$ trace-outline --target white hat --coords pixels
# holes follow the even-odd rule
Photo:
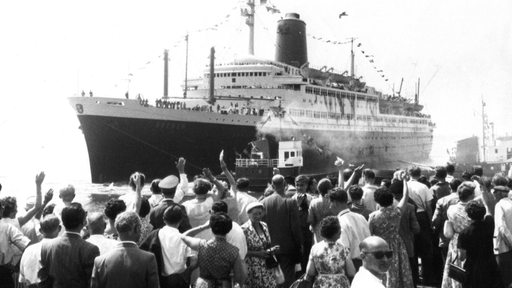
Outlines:
[[[246,207],[246,213],[248,213],[254,208],[259,207],[264,208],[264,205],[261,203],[257,201],[249,203]]]
[[[171,189],[177,186],[179,182],[179,180],[176,176],[172,175],[166,177],[159,182],[158,187],[162,189]]]

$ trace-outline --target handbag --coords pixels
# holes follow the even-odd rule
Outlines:
[[[449,263],[449,267],[448,276],[452,279],[461,283],[465,283],[467,279],[467,271],[462,267],[457,265],[456,262],[458,255]]]
[[[272,269],[272,273],[277,284],[283,284],[285,281],[284,273],[283,273],[281,268],[278,264],[277,267],[276,267]]]

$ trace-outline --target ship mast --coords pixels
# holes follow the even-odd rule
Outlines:
[[[184,88],[183,97],[186,98],[187,98],[188,84],[188,59],[189,41],[189,35],[188,33],[185,37],[186,45],[186,50],[185,73]]]
[[[351,39],[350,37],[351,43],[351,77],[355,77],[354,66],[354,62],[355,56],[353,48],[353,46],[355,38],[353,36]]]
[[[482,142],[482,162],[486,162],[486,144],[487,129],[488,125],[487,116],[485,112],[485,108],[486,104],[484,101],[483,96],[482,97]]]
[[[164,51],[164,93],[163,98],[166,99],[168,98],[168,61],[169,63],[168,55],[168,51],[166,48]]]

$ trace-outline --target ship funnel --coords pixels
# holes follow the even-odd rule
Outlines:
[[[276,48],[275,60],[278,62],[285,63],[296,67],[300,67],[308,61],[307,52],[306,27],[306,23],[300,19],[300,15],[296,13],[287,13],[284,18],[278,21],[277,31]]]

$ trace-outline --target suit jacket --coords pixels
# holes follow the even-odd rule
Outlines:
[[[269,230],[272,246],[276,245],[280,245],[279,254],[297,255],[300,260],[300,249],[303,244],[303,242],[298,215],[298,209],[296,201],[292,199],[288,199],[283,197],[277,193],[274,193],[261,201],[265,208],[265,215],[262,220],[267,223]]]
[[[192,228],[191,227],[187,213],[185,208],[183,205],[175,203],[172,199],[164,198],[160,202],[150,213],[150,223],[153,227],[153,229],[157,229],[161,228],[165,226],[163,219],[163,214],[167,208],[173,205],[178,205],[181,209],[184,217],[178,229],[180,233],[183,233]]]
[[[87,288],[90,286],[91,275],[95,257],[99,256],[99,248],[96,246],[82,239],[79,235],[66,232],[63,236],[51,240],[42,244],[41,249],[41,267],[39,274],[41,281],[40,287],[49,287],[58,288],[62,287]]]
[[[148,288],[159,287],[158,271],[155,256],[151,253],[139,249],[135,242],[119,242],[116,248],[105,254],[98,257],[94,260],[94,266],[92,274],[91,288]]]

